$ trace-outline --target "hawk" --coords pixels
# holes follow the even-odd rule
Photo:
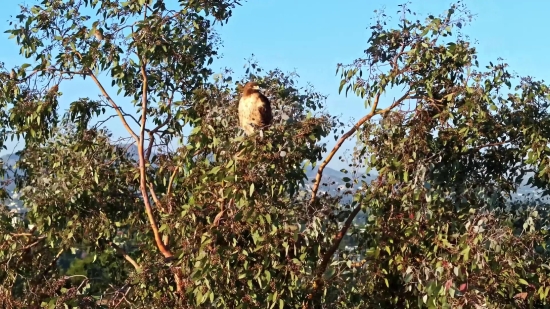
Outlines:
[[[273,119],[272,111],[270,102],[268,98],[259,92],[259,85],[255,82],[248,82],[244,86],[238,109],[239,121],[240,125],[247,135],[253,134],[255,125],[256,126],[261,128],[270,125]]]

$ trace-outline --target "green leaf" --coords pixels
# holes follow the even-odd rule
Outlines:
[[[339,92],[339,94],[341,93],[343,88],[346,83],[346,80],[344,79],[342,80],[341,80],[338,92]]]
[[[466,261],[470,260],[469,259],[469,256],[470,246],[467,245],[466,248],[461,251],[460,254],[461,255],[463,256],[463,260]]]
[[[525,285],[529,285],[529,283],[525,280],[521,278],[519,278],[518,281],[519,283]]]

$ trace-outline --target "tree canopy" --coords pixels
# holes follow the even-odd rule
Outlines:
[[[363,57],[336,68],[341,77],[339,91],[364,99],[366,112],[350,129],[327,110],[326,96],[311,86],[301,87],[297,75],[275,68],[266,70],[253,60],[248,62],[245,76],[237,77],[229,70],[216,74],[210,66],[219,55],[220,39],[213,25],[227,23],[242,1],[234,0],[173,1],[45,0],[38,4],[21,7],[8,32],[28,62],[12,66],[0,65],[0,146],[13,137],[26,142],[15,167],[17,191],[28,211],[25,215],[11,213],[6,203],[0,211],[0,304],[7,308],[492,308],[548,308],[550,304],[550,261],[547,206],[542,198],[511,202],[511,196],[524,181],[547,194],[550,189],[550,139],[549,88],[545,82],[511,73],[502,60],[480,65],[474,44],[460,30],[471,22],[471,13],[459,1],[446,11],[419,21],[407,4],[399,6],[398,23],[389,22],[384,12],[378,12]],[[250,79],[258,82],[273,105],[274,123],[261,134],[244,135],[238,126],[237,107],[241,87]],[[349,170],[342,170],[342,187],[334,191],[323,173],[347,139],[357,139]],[[67,102],[61,90],[78,81],[99,95]],[[126,130],[120,139],[105,123],[118,121]],[[401,92],[394,100],[384,103],[381,96],[391,90]],[[5,188],[10,180],[0,182],[3,199],[13,198]],[[305,174],[313,168],[317,176],[313,182]],[[336,140],[334,148],[327,148],[326,137]]]

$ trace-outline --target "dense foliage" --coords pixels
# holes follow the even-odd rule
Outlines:
[[[474,47],[459,31],[470,21],[467,9],[458,2],[442,15],[416,20],[407,6],[401,6],[396,29],[380,12],[363,57],[336,69],[342,76],[340,91],[364,98],[368,112],[349,130],[325,109],[326,97],[311,87],[300,87],[295,74],[263,69],[255,62],[248,63],[246,75],[234,81],[230,70],[215,75],[211,68],[221,42],[212,25],[227,22],[239,4],[238,0],[152,1],[43,0],[40,4],[22,7],[9,32],[29,63],[7,68],[2,64],[0,100],[0,146],[13,137],[25,139],[17,166],[17,189],[28,212],[17,221],[7,207],[0,212],[0,305],[9,308],[265,308],[549,308],[550,272],[547,205],[541,200],[509,203],[509,197],[524,180],[546,192],[549,188],[550,89],[543,81],[512,75],[503,62],[480,68]],[[250,79],[260,82],[274,107],[275,122],[264,133],[246,137],[237,126],[237,103],[241,86]],[[343,170],[344,188],[326,195],[330,183],[321,177],[325,168],[349,138],[357,138],[350,171]],[[88,85],[91,95],[67,103],[62,93],[77,81]],[[127,136],[115,137],[105,124],[118,123]],[[392,102],[379,102],[387,91],[402,91]],[[318,165],[316,181],[311,185],[304,172]],[[334,149],[326,149],[326,137],[338,140]],[[366,214],[366,222],[355,220],[360,213]],[[372,182],[365,181],[367,172],[375,176]]]

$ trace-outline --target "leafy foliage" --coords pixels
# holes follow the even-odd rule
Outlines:
[[[550,93],[543,81],[512,75],[503,62],[480,70],[474,46],[458,32],[469,20],[469,11],[457,3],[441,16],[413,22],[409,8],[401,5],[399,26],[393,30],[380,12],[363,58],[337,68],[342,78],[339,90],[362,97],[370,111],[346,133],[341,122],[325,110],[326,97],[311,87],[298,87],[297,75],[276,69],[265,71],[255,62],[249,61],[245,76],[234,82],[230,69],[215,75],[210,68],[221,41],[211,26],[217,22],[227,22],[238,0],[183,1],[75,1],[45,0],[39,5],[22,8],[10,31],[24,56],[33,60],[1,75],[0,112],[2,143],[11,137],[26,139],[18,164],[17,186],[29,213],[16,222],[8,209],[0,212],[0,302],[4,307],[153,308],[427,308],[547,308],[550,291],[547,206],[542,202],[508,203],[509,197],[524,180],[543,190],[549,190],[548,105]],[[237,103],[241,86],[250,79],[258,81],[273,104],[275,121],[263,134],[243,135],[237,124]],[[357,136],[351,174],[343,176],[344,188],[333,195],[319,191],[328,185],[321,175],[346,139]],[[97,88],[100,98],[80,97],[61,112],[63,89],[78,80]],[[103,124],[114,119],[126,130],[127,138],[116,139]],[[385,92],[398,89],[402,95],[382,109],[380,99]],[[320,163],[315,183],[308,189],[305,170]],[[328,154],[323,139],[332,135],[338,142]],[[363,174],[375,171],[375,180],[367,183]],[[367,223],[361,224],[355,216],[366,213]]]

